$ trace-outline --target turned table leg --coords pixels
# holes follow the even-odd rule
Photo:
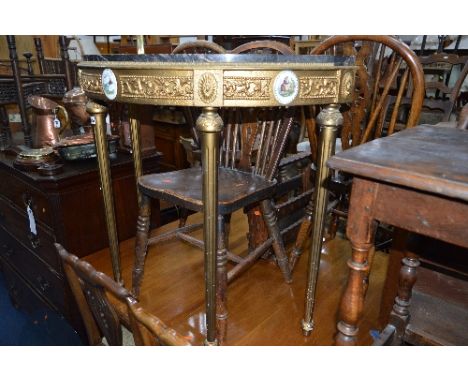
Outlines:
[[[347,234],[352,246],[352,258],[347,262],[350,269],[346,288],[341,300],[339,315],[339,321],[337,325],[338,332],[335,339],[337,345],[356,345],[357,341],[358,328],[358,324],[362,314],[369,273],[369,257],[373,251],[373,245],[376,226],[376,223],[372,216],[373,206],[378,185],[372,182],[358,178],[354,178],[353,183],[347,227]]]
[[[398,292],[390,317],[390,322],[395,328],[395,333],[392,341],[392,345],[398,345],[402,344],[405,331],[407,325],[410,317],[409,310],[412,293],[412,289],[417,279],[417,269],[420,264],[420,262],[417,255],[410,252],[408,252],[406,257],[402,261],[402,266],[400,270],[399,277]]]

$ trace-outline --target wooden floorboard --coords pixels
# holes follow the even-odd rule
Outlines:
[[[299,261],[293,275],[293,282],[289,285],[284,282],[280,270],[272,261],[260,260],[251,268],[228,286],[228,307],[229,311],[227,345],[333,345],[338,305],[348,274],[347,261],[351,252],[349,242],[339,237],[325,244],[320,266],[315,313],[315,329],[310,337],[303,337],[300,325],[303,315],[306,280],[307,252]],[[176,239],[151,247],[148,254],[140,299],[141,303],[151,312],[191,340],[193,344],[202,344],[205,329],[204,308],[203,253],[198,249]],[[387,254],[377,252],[374,260],[359,338],[359,344],[370,345],[372,341],[369,331],[376,328],[380,300],[387,261]],[[230,250],[242,256],[247,250],[246,234],[247,223],[244,215],[239,211],[233,215],[231,223]],[[127,287],[131,287],[131,271],[133,263],[134,240],[130,239],[121,243],[121,258],[123,280]],[[111,274],[110,257],[106,249],[86,257],[98,270]],[[201,214],[189,216],[189,222],[201,222]],[[177,223],[172,223],[155,231],[159,233],[175,227]],[[194,235],[201,238],[201,230]]]

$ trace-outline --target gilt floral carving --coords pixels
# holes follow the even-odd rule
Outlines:
[[[121,75],[120,78],[121,89],[121,94],[123,97],[155,99],[189,100],[193,98],[193,77],[187,76],[179,76],[164,77],[160,76],[156,77],[150,76],[129,76]]]
[[[299,97],[303,99],[317,98],[321,98],[336,97],[338,94],[338,79],[335,77],[300,77],[300,90]]]
[[[270,99],[270,88],[271,78],[265,77],[224,77],[224,98],[230,100],[234,99],[239,100]]]
[[[79,77],[79,81],[81,88],[85,91],[86,91],[99,94],[102,93],[101,78],[102,77],[98,74],[93,74],[82,72],[80,72]]]

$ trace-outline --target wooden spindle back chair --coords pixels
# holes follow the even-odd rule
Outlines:
[[[289,134],[288,141],[288,146],[293,148],[292,152],[284,152],[280,162],[277,174],[277,178],[279,185],[275,202],[274,207],[277,211],[277,218],[279,219],[283,234],[283,238],[287,240],[294,237],[294,229],[296,229],[300,220],[303,215],[304,208],[311,196],[310,175],[309,167],[310,159],[310,153],[297,153],[296,147],[300,134]],[[248,42],[237,47],[229,52],[235,54],[263,54],[296,55],[295,51],[289,46],[281,42],[273,40],[261,40]],[[245,211],[248,217],[249,231],[248,235],[249,245],[249,249],[253,249],[268,239],[269,234],[264,220],[258,207],[254,206]],[[259,113],[259,119],[268,114],[265,111],[257,110],[254,112]],[[271,255],[271,251],[267,251],[263,257],[265,258]],[[297,108],[297,115],[302,109]],[[225,120],[230,121],[229,116]],[[297,140],[292,139],[295,135]]]
[[[418,124],[424,98],[424,78],[422,66],[414,52],[404,43],[391,36],[341,35],[329,37],[311,51],[311,54],[354,55],[357,70],[352,103],[342,106],[343,122],[340,139],[337,143],[337,149],[346,149],[395,132],[398,128],[413,127]],[[330,197],[328,209],[331,213],[331,219],[328,225],[327,239],[333,239],[337,231],[339,218],[346,218],[351,183],[351,179],[341,174],[335,174],[329,183]],[[309,204],[290,257],[290,267],[293,269],[303,251],[314,218],[313,204]],[[318,140],[318,132],[315,123],[311,120],[309,131],[309,138],[312,149]],[[402,114],[406,116],[402,126],[400,123]]]
[[[55,246],[61,259],[66,276],[84,322],[90,345],[102,345],[104,337],[109,345],[114,346],[123,345],[122,331],[129,327],[133,335],[135,345],[191,345],[187,340],[150,313],[146,312],[129,291],[104,273],[96,271],[92,265],[67,252],[60,244],[56,243]]]

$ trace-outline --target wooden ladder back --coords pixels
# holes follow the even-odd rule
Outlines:
[[[445,66],[447,71],[446,76],[439,76],[439,81],[426,80],[426,97],[424,101],[424,107],[431,109],[439,109],[444,113],[441,121],[449,121],[451,115],[455,110],[457,106],[457,100],[462,86],[468,74],[468,56],[459,56],[456,54],[440,53],[436,53],[428,56],[420,57],[420,61],[424,68],[426,75],[438,67],[437,65]],[[454,70],[458,66],[460,70],[457,80],[450,87],[449,83]],[[428,91],[436,91],[434,96],[428,95]]]

